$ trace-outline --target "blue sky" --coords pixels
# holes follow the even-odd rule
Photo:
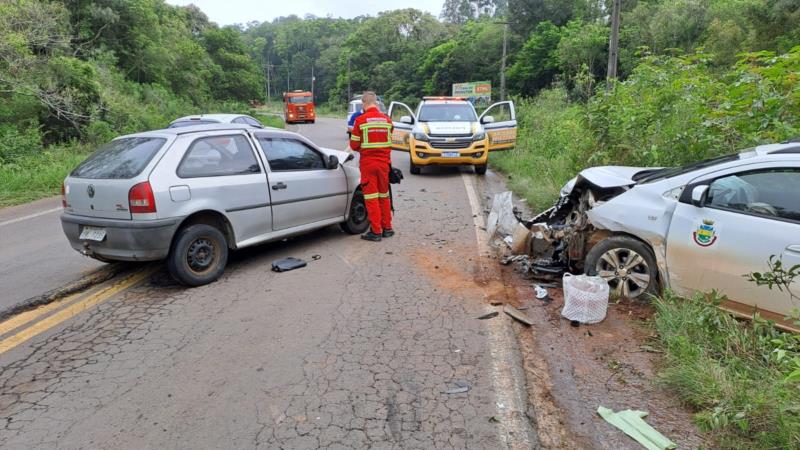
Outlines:
[[[302,17],[307,14],[311,14],[322,17],[328,16],[350,18],[361,15],[375,15],[379,12],[393,9],[414,8],[429,12],[438,17],[443,4],[443,0],[415,0],[393,1],[361,0],[284,0],[280,1],[248,0],[166,0],[169,4],[180,5],[195,4],[213,21],[221,25],[240,23],[244,24],[251,21],[270,21],[277,17],[294,14]]]

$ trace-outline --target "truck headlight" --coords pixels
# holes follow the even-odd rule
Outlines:
[[[486,133],[484,132],[480,132],[473,135],[473,141],[481,141],[485,139],[486,137]]]
[[[419,131],[415,131],[413,134],[414,139],[420,141],[425,142],[429,142],[429,137],[423,132]]]

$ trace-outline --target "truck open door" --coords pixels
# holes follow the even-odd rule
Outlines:
[[[388,114],[391,119],[393,124],[392,143],[392,150],[410,151],[409,135],[412,131],[413,125],[417,121],[410,107],[405,104],[398,102],[392,102],[389,107]]]
[[[504,101],[492,105],[486,110],[481,115],[479,119],[487,135],[489,142],[489,151],[495,151],[512,149],[516,146],[517,124],[514,105],[512,101]]]

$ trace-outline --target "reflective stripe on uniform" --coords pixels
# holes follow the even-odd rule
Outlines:
[[[367,200],[375,200],[379,198],[381,194],[377,193],[373,193],[375,194],[364,194],[364,199]]]
[[[388,192],[384,192],[386,193],[382,193],[376,194],[380,197],[378,198],[390,198],[390,193]]]
[[[387,147],[391,145],[391,136],[390,131],[392,128],[392,124],[384,122],[367,122],[359,126],[361,133],[364,138],[363,143],[361,147],[365,149]],[[369,138],[369,132],[372,130],[385,130],[386,134],[386,139],[383,141],[375,142],[371,142]]]
[[[361,141],[361,138],[355,135],[351,134],[350,140],[353,141],[357,142]]]

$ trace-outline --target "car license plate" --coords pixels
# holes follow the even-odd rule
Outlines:
[[[458,152],[443,152],[442,155],[442,157],[449,158],[456,158],[460,157],[460,153]]]
[[[91,227],[85,225],[80,235],[79,239],[83,240],[102,241],[106,238],[106,230],[102,228]]]

